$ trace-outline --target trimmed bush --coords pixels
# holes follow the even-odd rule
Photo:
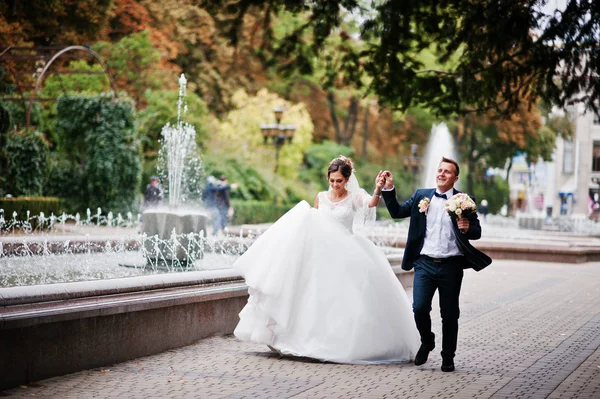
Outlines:
[[[7,133],[11,126],[11,116],[8,110],[0,103],[0,134],[2,134]]]
[[[292,204],[276,205],[271,202],[265,201],[254,201],[232,200],[231,205],[235,211],[233,218],[233,220],[229,223],[233,225],[248,224],[271,223],[276,221],[296,204]]]
[[[13,218],[13,213],[17,212],[17,220],[25,220],[27,217],[27,211],[30,211],[30,217],[39,215],[42,211],[47,218],[53,213],[57,216],[62,213],[61,202],[59,198],[53,197],[17,197],[15,198],[0,198],[0,207],[4,212],[4,219],[8,220]]]
[[[37,132],[13,132],[8,134],[4,154],[6,161],[6,174],[4,184],[4,192],[15,196],[38,196],[42,194],[48,162],[49,156],[48,146],[41,133]]]
[[[136,202],[141,174],[141,155],[139,142],[136,135],[134,109],[133,103],[129,100],[117,99],[110,95],[103,94],[94,96],[76,95],[66,95],[59,97],[57,105],[57,133],[70,144],[67,150],[67,159],[74,165],[81,168],[83,177],[80,191],[77,195],[77,199],[88,208],[94,209],[98,207],[121,213],[136,209]]]
[[[65,157],[60,154],[55,153],[50,155],[50,159],[47,180],[44,186],[44,194],[51,197],[58,197],[62,198],[61,204],[66,213],[74,214],[82,211],[87,208],[87,204],[81,196],[83,181],[84,183],[83,169],[78,165],[68,161]]]
[[[16,126],[17,130],[25,127],[26,117],[26,110],[30,104],[28,102],[24,104],[20,102],[12,102],[7,101],[3,105],[10,115],[10,124],[9,128],[11,129]],[[39,102],[33,102],[30,117],[30,126],[37,127],[39,130],[39,125],[41,124],[42,114],[42,110],[41,106]]]

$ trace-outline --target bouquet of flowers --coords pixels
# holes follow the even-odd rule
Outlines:
[[[445,203],[445,208],[451,218],[455,219],[458,218],[468,218],[477,211],[477,206],[475,202],[465,193],[459,193],[454,195],[449,199]]]

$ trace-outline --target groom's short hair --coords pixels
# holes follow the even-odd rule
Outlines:
[[[456,174],[454,175],[459,176],[459,167],[458,163],[454,160],[449,158],[443,157],[442,156],[442,161],[441,159],[440,163],[449,163],[454,165],[455,166]]]

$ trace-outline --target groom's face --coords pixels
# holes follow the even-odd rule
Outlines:
[[[438,167],[436,176],[437,188],[440,193],[446,192],[452,188],[458,179],[458,176],[456,176],[456,171],[455,166],[451,163],[441,162]]]

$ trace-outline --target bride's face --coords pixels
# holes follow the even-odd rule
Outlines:
[[[329,173],[329,184],[330,186],[333,191],[344,191],[348,179],[343,176],[341,172],[337,171]]]

